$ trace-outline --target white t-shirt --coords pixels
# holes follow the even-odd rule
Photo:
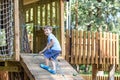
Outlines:
[[[61,52],[61,47],[59,42],[55,36],[54,36],[52,33],[48,35],[48,45],[52,39],[54,42],[53,46],[49,49],[54,50],[60,50]]]

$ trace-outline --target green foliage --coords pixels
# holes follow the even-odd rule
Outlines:
[[[84,70],[85,69],[85,65],[80,65],[80,70]]]
[[[33,24],[31,22],[30,24],[26,24],[27,33],[30,34],[34,33],[33,32]]]
[[[0,34],[0,46],[5,46],[6,44],[5,31],[5,29],[1,29]]]
[[[92,70],[92,66],[90,64],[88,67],[88,71],[85,71],[86,66],[84,65],[79,65],[80,73],[81,74],[91,74]]]
[[[77,6],[78,12],[78,25],[79,25],[78,29],[83,30],[87,30],[87,26],[90,25],[91,25],[91,30],[94,31],[98,31],[99,28],[101,28],[101,31],[109,31],[117,33],[120,33],[120,14],[118,16],[118,13],[120,13],[120,2],[119,0],[101,0],[101,2],[99,2],[96,0],[78,0],[78,7]],[[71,25],[74,26],[73,28],[77,27],[75,25],[76,19],[75,15],[76,17],[76,2],[77,0],[71,0]]]

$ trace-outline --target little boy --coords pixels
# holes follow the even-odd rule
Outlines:
[[[45,48],[41,51],[40,50],[39,54],[43,53],[45,58],[45,61],[46,65],[44,64],[40,64],[40,67],[49,71],[50,73],[55,74],[56,74],[56,61],[55,63],[56,59],[61,51],[61,47],[58,40],[57,39],[52,33],[52,27],[48,26],[45,26],[44,28],[44,32],[47,37],[47,44]],[[49,61],[53,62],[52,63],[53,68],[51,69],[49,66]]]

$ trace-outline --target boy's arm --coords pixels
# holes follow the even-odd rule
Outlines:
[[[48,43],[47,48],[47,49],[51,48],[53,46],[54,42],[51,38],[49,45]]]
[[[39,52],[39,54],[43,53],[43,52],[53,46],[54,42],[51,38],[51,40],[50,43],[46,45],[46,46],[43,50]]]

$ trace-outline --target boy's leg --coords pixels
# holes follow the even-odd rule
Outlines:
[[[54,54],[51,58],[52,65],[53,67],[53,69],[56,73],[57,65],[56,67],[57,62],[56,64],[57,59],[58,55],[59,57],[60,51],[53,51],[53,55]]]
[[[51,60],[53,66],[53,70],[56,71],[56,62],[53,60]]]
[[[44,53],[45,60],[46,66],[49,66],[49,65],[49,59],[52,63],[53,69],[52,69],[49,67],[48,68],[47,70],[51,73],[54,74],[56,74],[56,61],[55,61],[58,56],[60,52],[61,51],[50,50],[46,50]]]
[[[45,58],[45,62],[48,67],[49,65],[49,59]]]
[[[50,73],[55,74],[56,74],[56,64],[54,60],[50,59],[50,60],[52,63],[53,68],[50,68],[50,67],[47,69]]]
[[[44,56],[45,62],[45,64],[40,64],[40,67],[44,69],[48,70],[49,66],[49,59]]]
[[[49,65],[49,59],[51,56],[51,50],[49,49],[45,51],[44,50],[44,55],[45,63],[48,67]]]

